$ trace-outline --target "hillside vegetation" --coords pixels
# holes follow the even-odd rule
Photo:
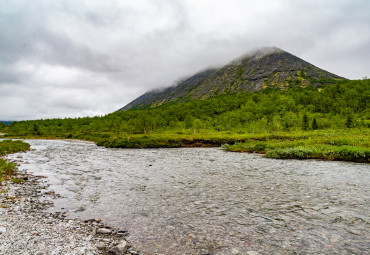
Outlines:
[[[236,94],[232,93],[221,95],[204,100],[194,100],[186,102],[172,102],[159,107],[142,110],[119,111],[105,116],[90,117],[73,119],[60,119],[25,121],[15,122],[8,126],[7,136],[87,139],[107,147],[140,148],[194,146],[218,146],[222,144],[235,144],[231,146],[225,146],[228,150],[237,151],[252,151],[266,153],[268,157],[283,158],[315,158],[348,160],[368,162],[370,115],[369,105],[370,93],[370,80],[358,80],[356,81],[340,81],[334,84],[325,86],[292,87],[287,89],[283,89],[271,87],[261,91]],[[357,153],[361,156],[347,156]],[[307,150],[303,150],[301,146],[306,146]]]

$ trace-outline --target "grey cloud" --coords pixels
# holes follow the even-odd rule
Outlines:
[[[265,46],[277,46],[331,72],[350,78],[359,78],[370,75],[368,68],[370,64],[370,18],[368,14],[370,2],[366,0],[320,1],[267,0],[261,1],[231,0],[226,2],[219,0],[188,1],[172,0],[139,1],[117,0],[80,1],[66,0],[55,1],[41,0],[28,1],[22,0],[4,1],[0,3],[0,119],[11,119],[94,116],[115,111],[148,90],[170,86],[180,79],[205,68],[224,64],[254,48]]]

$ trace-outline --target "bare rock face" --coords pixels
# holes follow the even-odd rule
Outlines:
[[[232,61],[228,64],[220,68],[207,69],[179,82],[176,86],[169,87],[163,90],[149,91],[119,110],[138,109],[149,107],[154,107],[177,100],[182,101],[192,99],[205,99],[219,94],[228,93],[241,93],[249,91],[256,91],[270,87],[277,87],[282,89],[290,87],[303,87],[311,85],[324,85],[332,83],[343,78],[328,72],[317,67],[289,53],[275,47],[265,47],[250,52]]]

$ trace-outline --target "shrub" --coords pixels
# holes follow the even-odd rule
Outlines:
[[[2,140],[4,141],[0,141],[0,156],[7,155],[5,154],[13,153],[21,151],[25,151],[29,149],[30,145],[24,142],[17,140],[16,141],[12,140]],[[9,179],[10,176],[14,175],[17,168],[16,164],[12,163],[0,158],[0,185],[4,180]]]
[[[266,153],[266,157],[273,158],[278,158],[287,159],[291,158],[304,159],[312,158],[312,156],[315,152],[316,151],[312,148],[308,148],[300,146],[296,147],[293,147],[281,149],[277,149],[269,151]]]
[[[18,140],[2,140],[4,141],[0,141],[0,156],[6,155],[6,154],[19,152],[28,150],[30,147],[30,145],[22,141]]]
[[[338,159],[343,160],[353,161],[360,162],[370,162],[370,149],[366,148],[362,148],[354,146],[341,146],[334,151]]]

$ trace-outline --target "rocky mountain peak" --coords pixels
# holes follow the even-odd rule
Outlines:
[[[273,54],[286,53],[286,52],[276,47],[262,47],[260,48],[254,49],[231,61],[229,64],[242,64],[243,61],[248,60],[258,60],[266,56]]]
[[[206,70],[198,73],[180,82],[176,85],[160,91],[154,91],[148,92],[131,102],[120,110],[135,109],[139,109],[147,107],[155,107],[169,102],[196,99],[206,99],[220,94],[229,93],[241,93],[249,91],[256,91],[272,87],[283,89],[291,87],[303,87],[311,85],[323,85],[332,83],[343,78],[319,68],[287,52],[276,47],[264,47],[250,51],[243,55],[237,58],[220,68]]]

